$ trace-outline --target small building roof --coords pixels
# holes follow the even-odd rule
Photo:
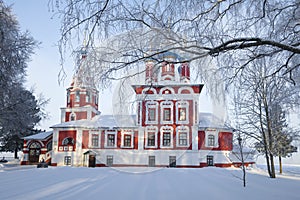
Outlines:
[[[36,134],[25,137],[22,139],[29,140],[35,139],[37,140],[41,140],[45,139],[51,135],[52,135],[53,131],[48,131],[46,132],[40,132]]]
[[[199,120],[198,127],[203,129],[208,128],[217,128],[224,129],[228,129],[230,128],[226,127],[224,121],[219,118],[213,114],[211,113],[204,113],[200,112],[199,115]]]

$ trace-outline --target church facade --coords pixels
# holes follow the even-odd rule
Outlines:
[[[141,167],[204,167],[208,166],[229,167],[235,165],[240,165],[240,161],[233,151],[233,130],[226,128],[219,118],[212,114],[199,112],[200,105],[199,98],[204,84],[190,84],[190,74],[189,63],[176,64],[178,57],[173,53],[166,53],[163,58],[164,62],[158,64],[155,60],[145,60],[145,77],[144,84],[137,84],[131,86],[135,93],[136,115],[102,115],[98,110],[98,90],[92,85],[82,81],[80,70],[75,74],[72,84],[67,90],[66,107],[61,108],[61,123],[52,126],[53,131],[42,133],[24,138],[23,158],[20,164],[32,164],[42,159],[54,166],[76,166],[99,167],[109,166],[118,167],[132,166]],[[81,60],[83,64],[87,56],[83,54]],[[250,158],[246,163],[246,165],[254,163]]]

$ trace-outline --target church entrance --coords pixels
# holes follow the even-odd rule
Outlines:
[[[84,153],[83,164],[83,166],[88,167],[96,167],[96,153],[90,150],[88,150],[88,151]]]
[[[39,157],[41,153],[41,147],[40,143],[36,142],[34,142],[30,144],[29,149],[29,162],[32,163],[38,163],[39,161]]]
[[[95,167],[96,165],[96,156],[94,155],[89,155],[89,158],[88,167]]]

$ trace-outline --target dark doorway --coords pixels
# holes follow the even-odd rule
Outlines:
[[[213,157],[214,156],[208,155],[207,158],[207,166],[214,166]]]
[[[33,164],[33,163],[37,163],[39,162],[39,158],[41,151],[41,147],[40,143],[36,142],[34,142],[30,144],[29,149],[29,162]]]
[[[169,167],[176,167],[176,156],[169,156]]]
[[[95,167],[96,165],[96,156],[94,155],[89,155],[89,158],[88,167]]]

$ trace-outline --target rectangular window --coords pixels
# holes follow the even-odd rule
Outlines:
[[[86,91],[86,101],[87,103],[90,102],[90,98],[91,100],[90,96],[90,92],[88,91]]]
[[[215,139],[214,135],[208,135],[208,146],[215,146]]]
[[[164,108],[163,111],[163,121],[171,121],[171,108]]]
[[[163,133],[163,146],[170,146],[171,140],[171,134],[169,133]]]
[[[68,89],[67,96],[67,103],[70,103],[70,91]]]
[[[148,115],[149,113],[148,120],[149,121],[155,121],[156,120],[155,116],[156,110],[155,108],[149,108],[149,112]]]
[[[75,102],[80,102],[80,91],[76,91],[75,96]]]
[[[92,146],[97,147],[99,146],[99,135],[97,134],[92,134],[91,142]]]
[[[107,146],[112,147],[116,146],[115,145],[115,134],[108,134],[107,137]]]
[[[71,156],[65,156],[64,159],[64,165],[70,166],[71,164]]]
[[[131,135],[124,135],[124,147],[131,147]]]
[[[155,167],[155,156],[149,156],[149,167]]]
[[[147,142],[147,146],[155,146],[155,133],[151,132],[149,132],[148,135]]]
[[[179,108],[178,112],[179,110],[179,116],[178,120],[181,121],[186,121],[186,108]]]
[[[113,164],[113,156],[111,155],[107,155],[107,166],[111,167]]]
[[[214,165],[213,160],[213,156],[209,155],[207,157],[207,166],[213,166]]]
[[[186,146],[187,144],[187,133],[181,133],[183,132],[179,133],[179,145],[182,146]]]

